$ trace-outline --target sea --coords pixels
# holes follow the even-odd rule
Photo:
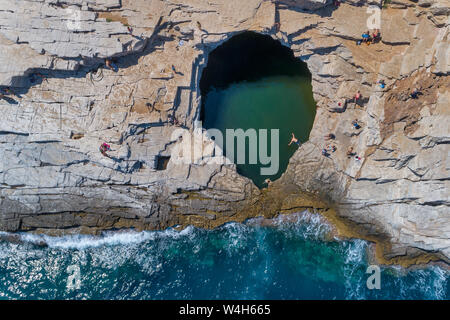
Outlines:
[[[449,268],[437,265],[429,265],[406,269],[399,266],[377,266],[370,260],[372,244],[362,239],[340,239],[335,235],[330,224],[319,214],[306,211],[270,219],[254,218],[242,223],[228,223],[211,231],[190,226],[183,229],[171,228],[161,231],[110,231],[98,236],[80,235],[70,235],[58,237],[25,233],[21,233],[15,241],[7,241],[8,233],[1,234],[0,251],[0,299],[117,299],[126,300],[149,299],[153,300],[172,299],[262,299],[266,300],[283,299],[357,300],[362,299],[418,299],[437,300],[450,298]],[[378,279],[374,279],[374,268],[379,270]]]

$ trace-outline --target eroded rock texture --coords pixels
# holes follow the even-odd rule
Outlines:
[[[0,213],[0,228],[7,231],[30,230],[49,232],[56,229],[90,232],[103,229],[133,227],[144,229],[163,228],[183,221],[233,219],[237,212],[251,208],[263,208],[260,191],[248,179],[238,175],[233,165],[210,164],[211,142],[204,138],[202,150],[192,150],[192,164],[175,161],[187,152],[185,139],[173,134],[179,127],[172,125],[169,118],[173,114],[192,136],[201,139],[205,136],[195,123],[199,113],[199,78],[209,52],[238,32],[250,30],[270,35],[291,48],[299,58],[306,62],[312,74],[314,96],[318,106],[316,118],[310,138],[294,155],[286,173],[273,186],[294,186],[298,191],[317,194],[337,208],[338,214],[356,223],[366,232],[386,236],[393,245],[387,257],[410,255],[425,251],[436,252],[450,258],[449,163],[450,92],[449,5],[447,0],[414,2],[403,0],[393,1],[381,10],[382,42],[368,46],[356,44],[371,14],[368,1],[347,1],[336,7],[328,1],[198,0],[181,1],[143,0],[108,0],[26,1],[3,0],[0,4],[0,86],[12,88],[0,101]],[[323,137],[330,132],[335,133],[337,151],[329,157],[322,156],[321,149],[328,144]],[[358,89],[362,95],[362,106],[347,103],[345,112],[336,112],[337,103],[352,98]],[[112,145],[111,158],[103,157],[97,149],[104,140]],[[101,66],[106,57],[115,58],[119,69],[115,72]],[[411,99],[408,92],[417,87],[422,92],[418,99]],[[345,155],[350,145],[361,160]],[[363,127],[356,131],[350,123],[357,118]],[[386,88],[380,88],[377,80],[385,80]]]

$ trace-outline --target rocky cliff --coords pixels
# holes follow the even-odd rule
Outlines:
[[[346,1],[337,6],[325,0],[246,1],[88,0],[3,0],[0,4],[0,84],[4,93],[0,102],[0,229],[5,231],[66,232],[95,232],[99,230],[123,228],[153,229],[188,223],[210,226],[259,214],[269,215],[306,207],[334,207],[338,218],[347,221],[361,236],[386,240],[384,258],[412,257],[433,252],[446,261],[450,258],[450,196],[449,185],[450,99],[449,0],[391,1],[381,7],[382,42],[370,45],[356,45],[376,4],[365,1]],[[211,143],[197,124],[200,103],[199,82],[202,69],[206,66],[209,52],[234,35],[247,29],[269,35],[290,47],[298,58],[306,62],[312,74],[317,113],[310,139],[293,155],[286,173],[267,190],[260,190],[248,179],[237,174],[234,165],[211,164]],[[189,135],[202,140],[202,150],[193,150],[191,163],[176,161],[187,152],[186,139],[173,134],[180,128],[171,124],[170,116],[175,116]],[[326,158],[320,152],[327,143],[323,137],[331,131],[336,135],[336,151]],[[352,98],[358,89],[362,95],[362,106],[348,102],[345,112],[336,112],[337,103]],[[104,140],[112,145],[111,158],[103,157],[97,149]],[[118,67],[117,73],[103,66],[105,58],[114,58]],[[410,99],[409,91],[420,87],[420,99]],[[345,153],[350,145],[361,161]],[[350,124],[354,118],[359,120],[361,128],[357,130]],[[386,83],[385,89],[376,84],[380,79]]]

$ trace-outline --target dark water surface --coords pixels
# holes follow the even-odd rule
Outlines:
[[[108,234],[102,237],[80,236],[71,236],[56,238],[22,234],[23,243],[0,242],[0,299],[223,299],[450,299],[449,271],[436,266],[410,271],[399,268],[381,268],[381,290],[369,290],[366,285],[367,253],[368,243],[362,240],[329,240],[329,228],[319,215],[305,212],[291,216],[290,222],[280,218],[275,219],[272,226],[262,226],[258,218],[243,224],[231,223],[215,230],[202,230],[191,227],[179,232],[172,229],[158,232],[132,232]],[[49,247],[40,247],[36,244],[45,240]]]
[[[209,54],[207,66],[203,72],[200,84],[202,95],[202,116],[203,126],[208,129],[214,128],[220,130],[225,138],[227,129],[255,129],[259,138],[259,129],[268,129],[268,155],[278,157],[279,168],[274,175],[261,175],[260,168],[270,166],[262,164],[259,157],[256,164],[249,164],[249,142],[246,140],[246,164],[237,163],[237,168],[239,173],[252,179],[258,187],[262,187],[264,179],[276,180],[286,170],[289,159],[297,149],[296,145],[287,146],[293,132],[301,142],[307,141],[314,121],[316,105],[312,95],[311,76],[305,63],[296,58],[291,50],[270,37],[249,32],[245,32],[230,39]],[[272,147],[270,136],[271,129],[279,129],[279,151]],[[226,137],[223,143],[218,141],[219,145],[223,147],[225,155],[230,156],[225,147],[227,142]],[[260,145],[257,146],[257,153],[259,153]],[[235,155],[237,149],[235,145]]]
[[[246,129],[256,128],[259,140],[259,129],[279,129],[279,147],[278,152],[272,148],[270,133],[268,130],[268,155],[278,154],[279,158],[279,168],[276,174],[269,176],[261,175],[260,167],[269,167],[260,163],[259,158],[257,164],[248,164],[249,149],[247,140],[246,155],[247,163],[236,165],[239,173],[252,179],[258,187],[262,187],[264,179],[269,178],[273,181],[281,176],[286,169],[290,158],[299,147],[294,144],[288,146],[292,131],[301,142],[308,140],[315,114],[314,109],[306,106],[314,105],[309,81],[301,77],[294,77],[280,76],[263,79],[256,82],[243,82],[231,85],[227,89],[210,91],[206,97],[205,106],[208,110],[205,114],[205,124],[207,128],[218,128],[225,137],[226,129]],[[226,155],[228,151],[224,145],[223,149]],[[261,145],[258,145],[258,152]]]

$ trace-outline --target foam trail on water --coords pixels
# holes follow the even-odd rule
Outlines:
[[[12,237],[23,242],[47,246],[50,248],[69,249],[76,249],[81,250],[91,248],[96,248],[106,246],[132,245],[167,237],[175,239],[186,237],[192,240],[195,236],[195,230],[198,230],[192,226],[188,226],[180,231],[171,228],[161,231],[116,231],[104,232],[101,236],[83,235],[49,236],[42,234],[21,233],[17,234],[4,232],[0,232],[0,236],[4,238]],[[298,228],[302,228],[301,232],[304,237],[319,238],[331,231],[331,227],[320,214],[304,211],[285,216],[281,215],[271,220],[273,226],[287,232],[291,231],[298,233]],[[238,246],[240,242],[244,241],[249,230],[249,225],[257,224],[261,218],[250,219],[246,224],[232,222],[221,226],[232,240],[231,245]]]
[[[81,250],[91,248],[95,248],[107,246],[132,245],[163,238],[171,238],[175,239],[187,236],[191,236],[194,230],[193,226],[189,226],[180,231],[170,228],[163,231],[144,231],[138,232],[134,231],[106,232],[100,236],[82,235],[69,235],[57,237],[53,236],[23,233],[19,235],[21,241],[34,244],[45,245],[50,248],[63,249],[76,249]],[[4,237],[11,234],[3,233]]]
[[[265,288],[272,292],[270,298],[291,299],[313,298],[350,299],[449,299],[449,271],[438,266],[428,266],[422,269],[407,270],[399,267],[381,267],[381,290],[369,290],[366,285],[368,260],[367,253],[369,243],[363,240],[353,239],[344,241],[330,237],[332,228],[321,215],[305,211],[288,215],[281,215],[274,219],[256,218],[243,223],[229,223],[213,230],[199,229],[191,226],[179,231],[172,228],[162,231],[124,231],[106,232],[100,236],[72,235],[57,237],[24,233],[20,234],[0,233],[0,297],[19,298],[65,299],[77,297],[81,299],[161,299],[230,298],[261,299],[267,297],[264,293]],[[79,266],[83,285],[79,292],[67,291],[68,266]]]
[[[318,213],[313,213],[307,210],[304,211],[294,213],[287,215],[280,215],[272,220],[274,226],[275,226],[280,230],[284,232],[296,234],[301,234],[302,237],[306,239],[322,239],[333,230],[328,221],[321,215]]]
[[[435,276],[433,283],[433,286],[429,289],[431,290],[430,295],[433,298],[434,295],[436,299],[446,299],[446,295],[448,294],[446,290],[447,288],[447,283],[449,280],[450,275],[450,271],[448,270],[444,270],[444,269],[433,266],[431,269]]]
[[[365,268],[366,262],[366,258],[367,242],[363,240],[357,239],[352,239],[354,240],[344,242],[345,245],[344,254],[345,257],[343,271],[344,270],[345,283],[344,284],[346,288],[347,294],[348,299],[365,299],[366,297],[364,293],[365,290],[366,280],[364,277],[365,274],[360,272],[360,268]],[[356,278],[359,281],[355,281]]]

